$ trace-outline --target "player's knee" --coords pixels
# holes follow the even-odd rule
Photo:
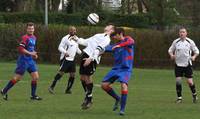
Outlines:
[[[60,71],[57,73],[60,74],[62,77],[64,74],[64,72]]]
[[[192,79],[188,79],[187,82],[189,86],[195,85],[194,84],[194,83]]]
[[[122,83],[121,85],[121,89],[124,91],[128,90],[128,85],[126,83]]]
[[[181,85],[182,84],[182,80],[180,79],[176,79],[176,85]]]
[[[75,73],[70,73],[70,77],[75,78]]]
[[[101,87],[103,90],[107,90],[109,86],[107,84],[103,83],[102,83]]]

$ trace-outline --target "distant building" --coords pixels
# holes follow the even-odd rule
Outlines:
[[[103,8],[106,8],[112,10],[119,10],[121,6],[121,0],[102,0],[102,4]]]

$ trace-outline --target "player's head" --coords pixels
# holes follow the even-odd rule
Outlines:
[[[104,32],[108,34],[108,35],[112,34],[115,30],[115,26],[113,24],[109,24],[104,28]]]
[[[187,32],[186,28],[183,27],[179,29],[179,35],[181,39],[185,39],[187,36]]]
[[[76,27],[74,26],[70,26],[69,29],[69,34],[72,36],[76,35]]]
[[[125,30],[122,28],[116,28],[114,33],[111,34],[111,36],[113,39],[122,40],[124,39],[125,34]]]
[[[34,23],[30,22],[28,22],[26,26],[27,34],[32,35],[34,34],[35,27],[34,29]]]

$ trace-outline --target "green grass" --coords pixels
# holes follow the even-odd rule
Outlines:
[[[94,89],[94,103],[92,108],[84,111],[79,108],[81,104],[84,96],[84,93],[79,80],[79,75],[77,73],[72,95],[68,95],[64,94],[65,87],[67,80],[66,74],[62,79],[57,85],[55,90],[57,94],[53,95],[48,93],[47,89],[55,74],[58,69],[58,65],[43,65],[39,65],[40,80],[38,84],[38,94],[44,99],[41,101],[29,101],[30,93],[30,78],[27,72],[23,79],[23,80],[16,85],[10,90],[9,95],[9,101],[5,101],[0,98],[0,119],[119,119],[123,118],[128,119],[199,119],[200,115],[200,103],[194,104],[192,102],[191,94],[189,89],[187,86],[185,80],[183,83],[183,94],[184,102],[181,104],[175,104],[174,102],[176,98],[174,81],[174,77],[173,70],[162,70],[140,69],[135,69],[131,79],[129,83],[129,92],[127,106],[126,111],[126,115],[123,117],[118,116],[117,113],[112,111],[113,99],[103,92],[101,88],[97,85],[101,83],[101,80],[110,69],[109,67],[98,67],[96,73],[93,78],[96,85]],[[7,83],[12,76],[16,64],[10,63],[0,63],[0,87],[3,88]],[[200,80],[200,71],[195,71],[194,74],[197,89],[199,92]],[[119,84],[115,84],[114,87],[119,93]],[[78,73],[78,67],[77,70]]]

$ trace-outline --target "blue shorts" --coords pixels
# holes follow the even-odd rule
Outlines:
[[[129,71],[117,70],[113,70],[113,68],[104,78],[102,82],[107,82],[114,83],[116,81],[123,83],[129,84],[128,83],[129,79],[131,78],[131,73],[133,72]]]
[[[15,73],[18,74],[23,75],[25,72],[26,71],[30,72],[28,73],[36,72],[37,70],[36,62],[33,60],[28,61],[26,60],[18,60],[17,62],[17,66],[15,70]]]

